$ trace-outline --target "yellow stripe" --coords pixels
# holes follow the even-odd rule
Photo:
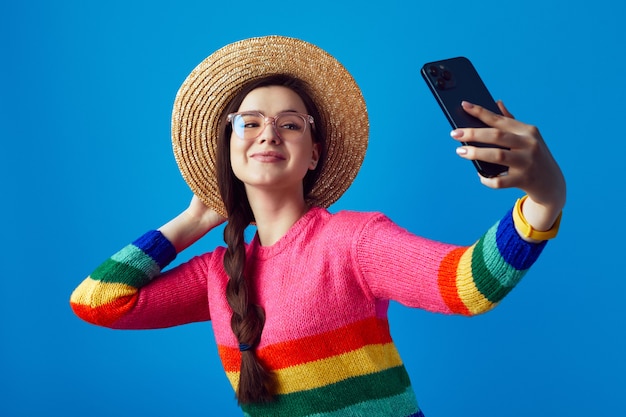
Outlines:
[[[457,285],[459,297],[472,314],[479,314],[489,310],[495,306],[495,304],[490,302],[478,289],[475,284],[471,268],[473,251],[476,246],[472,246],[460,257],[457,273]]]
[[[277,394],[287,394],[326,386],[349,378],[373,373],[402,365],[402,361],[393,343],[370,345],[350,352],[324,359],[278,370],[273,372],[277,383]],[[239,371],[226,373],[233,387],[237,388],[239,379]]]
[[[107,283],[95,280],[90,277],[88,277],[75,289],[71,296],[70,301],[75,304],[78,304],[95,308],[105,305],[119,298],[134,295],[138,290],[134,287],[120,283]]]

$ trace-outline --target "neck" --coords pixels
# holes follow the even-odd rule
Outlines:
[[[301,192],[295,195],[279,195],[262,192],[248,190],[248,198],[254,215],[259,239],[262,246],[271,246],[284,236],[288,231],[308,210],[307,206]]]

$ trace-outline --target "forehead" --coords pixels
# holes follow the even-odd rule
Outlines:
[[[245,97],[240,106],[239,111],[252,111],[250,110],[260,111],[268,115],[284,111],[293,111],[305,113],[306,109],[304,103],[298,94],[289,88],[282,86],[264,86],[253,90]]]

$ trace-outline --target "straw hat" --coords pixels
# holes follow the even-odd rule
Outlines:
[[[309,203],[326,208],[337,201],[355,179],[364,158],[367,146],[369,126],[366,105],[360,89],[351,75],[335,58],[315,45],[297,39],[279,36],[266,36],[239,41],[225,46],[212,54],[200,63],[184,81],[175,98],[172,119],[172,138],[174,155],[183,177],[195,194],[208,206],[225,216],[226,212],[219,191],[216,173],[216,161],[219,117],[225,107],[248,81],[274,74],[287,74],[303,80],[308,84],[312,98],[319,108],[322,120],[315,120],[316,124],[325,123],[327,133],[325,155],[322,171],[313,189]]]

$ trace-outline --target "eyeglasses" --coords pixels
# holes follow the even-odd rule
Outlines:
[[[232,113],[227,116],[227,119],[232,125],[233,130],[238,137],[244,140],[252,141],[258,138],[262,133],[267,125],[271,123],[274,130],[280,139],[286,141],[296,141],[302,138],[308,125],[314,126],[314,118],[310,115],[293,112],[286,112],[280,113],[273,117],[268,117],[259,112],[241,112],[237,113]]]

